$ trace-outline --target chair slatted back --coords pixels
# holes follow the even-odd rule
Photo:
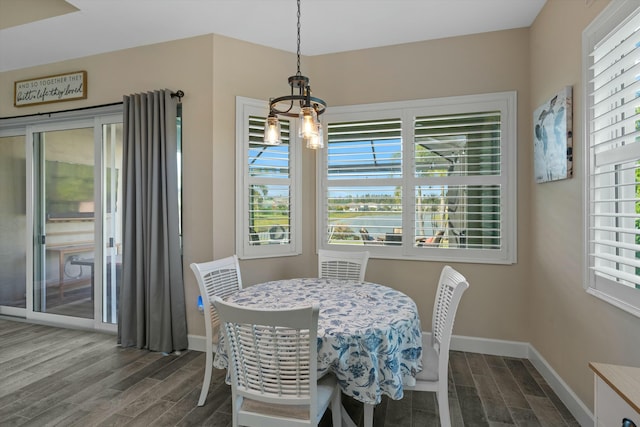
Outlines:
[[[222,259],[201,263],[192,263],[190,266],[197,280],[203,305],[205,325],[205,330],[207,339],[206,346],[206,362],[204,380],[198,404],[199,407],[205,403],[211,381],[213,354],[217,347],[218,334],[213,334],[219,323],[219,317],[215,308],[211,301],[212,297],[217,296],[224,298],[242,288],[241,278],[238,260],[237,256],[233,255]]]
[[[319,250],[318,256],[319,258],[319,278],[330,278],[359,281],[364,281],[369,255],[369,251],[357,252]]]
[[[424,347],[422,356],[423,364],[423,371],[417,374],[415,386],[406,386],[406,389],[420,391],[436,392],[437,396],[440,425],[444,427],[451,427],[451,417],[448,398],[449,392],[448,368],[449,364],[449,350],[455,317],[463,293],[469,288],[469,284],[465,277],[450,266],[445,265],[442,270],[440,276],[434,304],[432,320],[432,331],[429,344]]]
[[[319,312],[319,305],[280,310],[254,309],[227,303],[218,298],[214,298],[214,303],[221,318],[221,326],[224,331],[229,361],[232,386],[237,394],[249,399],[272,404],[295,405],[309,405],[309,419],[314,420],[317,414],[317,327]]]
[[[308,349],[309,335],[308,331],[302,331],[295,329],[258,325],[234,324],[227,326],[231,329],[229,333],[232,352],[236,354],[234,360],[242,360],[244,363],[235,363],[238,387],[248,390],[252,390],[263,394],[281,397],[291,397],[308,399],[310,394],[310,377],[308,369],[300,369],[301,366],[309,366],[309,353]]]
[[[434,305],[432,324],[432,342],[436,351],[449,351],[449,344],[453,328],[455,317],[459,303],[463,292],[470,286],[465,277],[450,266],[445,266],[442,271],[440,277]]]
[[[203,263],[192,263],[191,267],[197,279],[199,286],[205,312],[206,313],[213,328],[219,324],[219,317],[213,305],[209,303],[210,299],[215,296],[224,299],[231,294],[236,292],[242,288],[242,283],[238,259],[236,255],[221,259]]]

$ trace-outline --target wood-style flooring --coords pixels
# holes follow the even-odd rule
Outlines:
[[[231,426],[230,387],[224,383],[224,372],[215,369],[207,401],[203,407],[197,407],[204,369],[205,353],[190,351],[169,355],[141,350],[119,348],[114,335],[51,327],[4,319],[0,319],[0,426],[220,426]],[[579,425],[528,360],[453,351],[451,355],[450,403],[453,426],[575,426]],[[374,410],[374,427],[418,427],[439,425],[435,393],[405,392],[404,399],[396,401],[385,398]],[[352,418],[362,425],[362,405],[346,396],[342,402]],[[322,420],[321,426],[331,426],[328,412]]]

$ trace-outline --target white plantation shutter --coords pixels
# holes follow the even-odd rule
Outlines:
[[[334,245],[347,245],[362,244],[363,239],[374,241],[393,232],[402,226],[402,209],[401,198],[395,193],[402,184],[402,156],[401,123],[399,118],[380,120],[376,119],[356,121],[330,122],[327,127],[328,142],[326,176],[328,180],[326,191],[327,210],[324,214],[327,223],[326,232],[323,238]]]
[[[414,127],[415,176],[424,184],[416,186],[416,245],[429,248],[459,249],[499,251],[502,246],[501,194],[502,188],[501,163],[502,139],[501,128],[502,124],[500,111],[481,111],[469,113],[415,117]],[[425,229],[425,216],[429,217],[433,234]],[[431,240],[418,240],[422,236],[436,236]]]
[[[236,206],[237,219],[236,224],[236,252],[240,258],[279,256],[298,254],[301,240],[300,225],[300,210],[295,207],[300,200],[299,189],[300,178],[296,161],[299,152],[290,131],[292,124],[289,120],[281,120],[282,143],[278,145],[267,145],[263,143],[264,128],[267,112],[265,102],[237,97],[237,168],[238,172]]]
[[[588,291],[636,315],[640,315],[640,90],[640,9],[629,10],[633,2],[615,2],[584,32],[584,49],[589,55],[585,62],[588,67],[587,99],[588,103],[587,118],[589,143],[588,174],[586,197],[587,225],[587,241]],[[597,34],[607,28],[610,32],[605,36],[598,39]]]
[[[498,263],[515,263],[515,102],[515,92],[333,108],[325,116],[327,127],[327,148],[319,160],[319,169],[322,173],[318,193],[319,218],[318,241],[321,248],[329,249],[339,244],[343,250],[362,250],[363,245],[375,257]]]
[[[363,179],[402,178],[402,172],[401,119],[395,119],[377,120],[353,122],[329,123],[328,128],[328,138],[330,146],[328,150],[328,180],[347,179]]]
[[[415,136],[416,152],[415,159],[417,175],[428,176],[438,176],[443,168],[434,168],[435,164],[449,168],[445,176],[467,176],[490,175],[499,176],[501,169],[501,119],[499,111],[459,114],[453,114],[419,117],[415,118]]]

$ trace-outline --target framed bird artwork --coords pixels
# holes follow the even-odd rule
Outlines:
[[[566,86],[534,111],[533,119],[534,141],[534,169],[536,182],[540,183],[570,178],[573,174],[572,119],[572,86]]]

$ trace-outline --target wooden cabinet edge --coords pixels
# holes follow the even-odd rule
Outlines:
[[[590,361],[589,366],[595,374],[599,377],[618,395],[638,413],[640,414],[640,368],[600,363]],[[631,379],[631,386],[628,385],[624,386],[618,384],[615,380],[620,374]]]

